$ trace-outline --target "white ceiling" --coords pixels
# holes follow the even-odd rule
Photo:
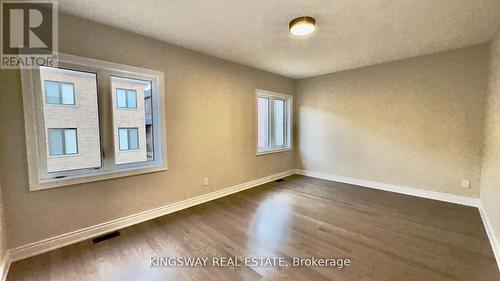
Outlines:
[[[500,23],[500,0],[162,0],[81,0],[59,0],[59,9],[64,12],[141,34],[180,46],[246,65],[295,78],[306,77],[343,70],[475,44],[489,41]],[[288,21],[302,15],[314,16],[317,21],[317,31],[307,38],[292,37],[288,32]]]

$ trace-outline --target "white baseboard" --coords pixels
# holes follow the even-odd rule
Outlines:
[[[499,270],[500,272],[500,243],[497,238],[496,234],[488,217],[483,205],[482,206],[482,202],[478,208],[480,212],[483,223],[490,242],[494,255],[496,259]]]
[[[296,174],[308,176],[323,179],[344,183],[365,187],[381,190],[409,195],[419,197],[453,203],[475,207],[479,207],[480,203],[479,198],[474,198],[433,191],[410,187],[365,180],[319,172],[307,170],[295,169]]]
[[[273,181],[274,180],[294,174],[294,170],[287,171],[254,180],[195,197],[136,214],[75,231],[61,235],[25,245],[9,250],[10,257],[10,261],[13,262],[47,252],[59,248],[98,236],[109,232],[117,230],[146,221],[203,203],[232,194]]]
[[[10,255],[8,251],[7,250],[0,264],[0,275],[1,281],[5,281],[7,277],[8,271],[11,263],[10,259]]]

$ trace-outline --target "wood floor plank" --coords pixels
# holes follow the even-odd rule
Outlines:
[[[500,275],[478,211],[474,208],[295,175],[280,182],[274,182],[123,229],[118,237],[95,244],[85,241],[11,264],[8,281],[40,280],[61,281],[66,280],[241,280],[278,280],[427,281],[431,280],[500,281]],[[150,267],[150,257],[227,257],[242,260],[246,257],[282,257],[290,261],[295,257],[317,257],[350,258],[351,266],[340,269],[324,267],[264,267],[260,266],[212,267]]]

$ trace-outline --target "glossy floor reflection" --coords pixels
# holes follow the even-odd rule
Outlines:
[[[8,280],[149,280],[347,280],[351,281],[388,280],[440,280],[495,281],[500,277],[478,210],[474,208],[413,197],[300,176],[292,176],[281,182],[274,182],[121,230],[121,236],[96,244],[86,241],[15,263],[11,267]],[[169,257],[281,257],[287,259],[294,257],[324,257],[349,258],[352,265],[343,269],[314,267],[150,267],[150,260],[152,256]]]

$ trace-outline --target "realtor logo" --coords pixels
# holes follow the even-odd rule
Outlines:
[[[51,66],[55,66],[56,60],[57,42],[57,2],[53,1],[42,0],[40,1],[1,1],[1,20],[2,24],[1,33],[1,61],[0,68],[36,68],[41,65]]]

